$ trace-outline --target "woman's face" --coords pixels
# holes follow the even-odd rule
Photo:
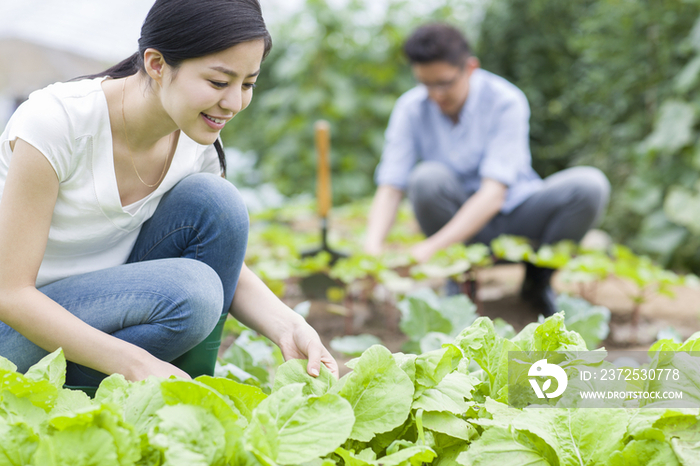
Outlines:
[[[250,104],[264,51],[264,40],[256,40],[235,45],[229,49],[199,58],[184,60],[176,70],[166,65],[161,86],[160,99],[165,110],[180,130],[199,144],[208,145],[214,142],[227,122]]]

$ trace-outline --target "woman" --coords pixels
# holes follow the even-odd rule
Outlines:
[[[59,83],[36,92],[14,113],[0,140],[0,353],[25,371],[47,353],[62,348],[68,361],[67,384],[95,387],[106,374],[119,373],[134,381],[151,376],[188,378],[210,370],[192,366],[192,361],[212,367],[218,344],[202,343],[227,313],[279,344],[285,358],[309,358],[308,373],[317,376],[322,362],[337,375],[337,365],[311,326],[279,300],[243,263],[248,233],[248,216],[237,190],[220,175],[226,166],[218,137],[225,124],[250,103],[261,63],[272,45],[257,0],[157,0],[143,23],[137,54],[99,75],[67,83]]]

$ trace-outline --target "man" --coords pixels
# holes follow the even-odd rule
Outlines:
[[[600,219],[607,205],[610,187],[604,174],[593,167],[578,167],[567,169],[542,180],[532,168],[529,146],[529,106],[525,95],[516,87],[504,79],[481,69],[465,38],[456,28],[443,24],[429,24],[418,29],[405,41],[404,50],[419,85],[401,96],[394,107],[386,132],[385,147],[375,175],[378,187],[369,215],[365,251],[372,254],[380,253],[404,193],[409,197],[419,224],[427,238],[413,247],[410,252],[420,262],[427,261],[437,251],[459,242],[479,242],[487,244],[501,234],[525,236],[540,244],[554,243],[566,239],[577,241]],[[547,317],[558,311],[550,284],[553,270],[527,265],[521,295]]]

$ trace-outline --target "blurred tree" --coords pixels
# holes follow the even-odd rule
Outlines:
[[[383,136],[389,115],[397,98],[415,84],[400,47],[413,26],[429,20],[447,18],[472,37],[477,30],[470,19],[478,3],[453,0],[438,0],[427,5],[405,0],[388,0],[383,8],[368,0],[351,0],[343,7],[332,6],[323,0],[306,0],[304,8],[272,31],[274,44],[271,54],[264,63],[252,103],[242,116],[224,130],[224,144],[246,151],[255,151],[265,181],[273,181],[282,194],[289,195],[314,191],[316,174],[313,135],[313,124],[316,119],[327,119],[331,124],[331,151],[334,203],[342,203],[371,194],[374,190],[373,173],[382,151]]]
[[[509,79],[526,93],[531,103],[531,143],[534,167],[543,177],[568,166],[588,164],[602,168],[613,184],[611,204],[604,226],[617,241],[627,243],[640,252],[652,254],[664,264],[700,270],[699,242],[690,241],[687,227],[671,220],[662,207],[670,191],[680,206],[679,190],[670,186],[679,183],[687,188],[697,182],[699,163],[696,167],[683,154],[698,139],[694,127],[696,108],[687,103],[689,89],[698,87],[689,76],[700,68],[697,59],[692,61],[696,31],[688,37],[700,13],[700,2],[696,0],[572,0],[565,2],[554,0],[495,0],[484,19],[478,51],[484,67]],[[679,76],[686,76],[686,93],[681,95],[677,83]]]

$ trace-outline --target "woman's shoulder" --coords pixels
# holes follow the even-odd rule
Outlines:
[[[76,111],[80,111],[87,107],[88,108],[94,107],[95,99],[105,98],[101,87],[102,78],[97,79],[87,79],[75,81],[63,82],[54,83],[44,88],[32,92],[27,99],[27,103],[34,104],[46,105],[48,110],[54,110],[58,108],[62,108],[67,112]]]
[[[12,116],[0,138],[0,143],[20,138],[37,148],[52,164],[61,178],[70,173],[73,165],[79,161],[79,157],[75,157],[77,141],[84,141],[83,136],[93,136],[104,133],[104,126],[108,124],[108,118],[104,118],[106,107],[104,95],[101,91],[100,80],[84,80],[54,84],[33,92],[25,102],[21,104]],[[4,152],[4,157],[9,158],[9,152]]]
[[[31,93],[29,97],[38,96],[53,96],[61,99],[80,98],[101,91],[101,83],[105,78],[101,77],[92,79],[81,79],[64,82],[57,82],[35,91]]]

